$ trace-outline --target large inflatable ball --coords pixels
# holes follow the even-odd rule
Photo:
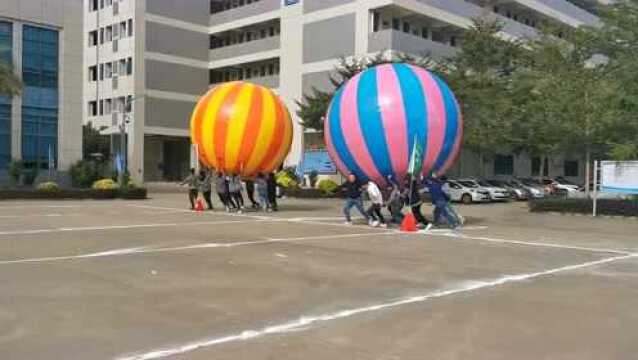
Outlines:
[[[251,177],[259,173],[268,173],[278,168],[289,152],[292,140],[292,123],[290,115],[283,103],[270,89],[250,83],[240,82],[223,83],[208,91],[198,102],[192,115],[190,126],[192,144],[197,144],[199,159],[204,165],[225,173]]]
[[[371,179],[383,184],[390,174],[397,181],[401,181],[406,177],[411,157],[417,141],[416,154],[422,154],[420,171],[427,176],[432,171],[443,174],[451,167],[459,151],[463,130],[463,122],[458,103],[447,84],[431,72],[408,64],[398,63],[382,65],[367,69],[346,82],[334,95],[324,123],[324,134],[329,153],[343,175],[355,174],[361,180]]]

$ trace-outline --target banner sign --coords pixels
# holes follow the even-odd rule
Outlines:
[[[600,188],[601,192],[611,192],[631,194],[638,194],[638,161],[601,161],[600,170]]]
[[[299,3],[300,0],[284,0],[284,6],[294,5],[295,4]]]
[[[316,151],[306,151],[304,155],[302,166],[303,172],[306,174],[308,174],[314,170],[321,174],[327,175],[336,174],[337,170],[335,164],[330,157],[327,151],[323,150]]]

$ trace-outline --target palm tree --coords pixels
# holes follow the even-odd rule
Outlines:
[[[3,56],[0,56],[0,94],[5,95],[20,95],[22,87],[22,83],[20,79],[13,73],[13,69],[10,63],[3,60]],[[3,55],[5,52],[3,48],[0,48],[0,55]]]

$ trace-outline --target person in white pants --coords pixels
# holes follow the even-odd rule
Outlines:
[[[383,227],[387,227],[387,224],[381,212],[381,209],[384,203],[382,194],[378,186],[371,180],[364,186],[366,191],[371,202],[370,206],[366,212],[370,219],[370,226],[377,227],[381,223]]]

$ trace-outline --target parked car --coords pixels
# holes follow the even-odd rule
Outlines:
[[[524,179],[511,179],[510,182],[518,186],[523,189],[527,192],[530,199],[544,198],[545,194],[543,188],[537,183],[533,181],[527,181]]]
[[[504,180],[491,179],[489,180],[484,180],[493,186],[503,188],[509,191],[510,195],[512,199],[520,201],[529,199],[530,195],[528,191],[524,187],[519,185],[512,181]]]
[[[448,184],[451,201],[460,202],[465,204],[469,204],[477,202],[489,202],[490,198],[489,191],[480,187],[476,184],[472,182],[459,181],[455,180],[448,180]]]
[[[509,191],[505,189],[500,187],[496,187],[487,182],[483,180],[479,180],[469,178],[465,179],[458,180],[465,182],[474,184],[478,187],[482,188],[488,191],[491,201],[507,201],[511,198]]]

